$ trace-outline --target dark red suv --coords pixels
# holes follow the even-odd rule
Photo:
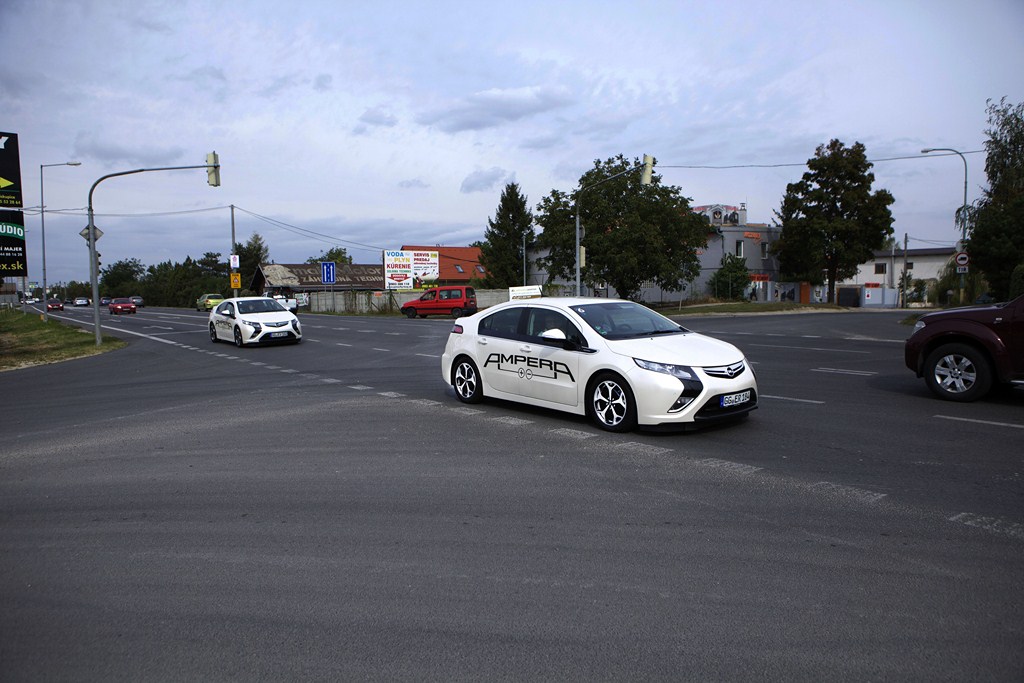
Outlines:
[[[972,401],[986,395],[995,383],[1024,384],[1024,295],[1008,303],[953,309],[927,314],[918,321],[914,331],[905,344],[905,364],[919,376],[924,378],[929,388],[940,398],[955,401]]]
[[[411,319],[417,316],[422,318],[428,315],[449,315],[456,318],[477,312],[477,305],[474,287],[467,286],[442,286],[434,288],[427,289],[419,299],[408,302],[401,307],[401,312]]]

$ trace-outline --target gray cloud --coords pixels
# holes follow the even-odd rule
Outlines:
[[[398,119],[394,115],[387,111],[382,107],[374,107],[366,110],[359,118],[359,122],[372,126],[393,127],[398,123]]]
[[[118,162],[131,166],[153,166],[170,165],[181,159],[184,154],[184,149],[180,147],[129,146],[119,142],[98,139],[88,133],[80,132],[77,136],[73,146],[73,155],[79,158],[97,160],[109,165]]]
[[[399,187],[406,189],[417,189],[430,188],[429,184],[425,182],[420,178],[414,178],[405,180],[398,183]]]
[[[464,179],[460,188],[460,192],[465,194],[477,192],[489,191],[505,181],[507,179],[514,180],[514,175],[503,169],[496,167],[492,168],[473,172]]]
[[[332,90],[333,86],[333,76],[329,74],[320,74],[315,77],[313,84],[313,89],[319,92],[324,92]]]
[[[424,125],[435,126],[445,132],[453,133],[468,130],[478,130],[494,127],[567,106],[574,102],[566,88],[551,86],[534,86],[514,89],[492,89],[476,93],[459,101],[417,117],[417,122]]]

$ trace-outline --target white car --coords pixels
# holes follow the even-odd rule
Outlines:
[[[264,297],[239,297],[224,300],[211,311],[209,318],[209,332],[211,341],[215,343],[221,340],[231,341],[238,347],[250,344],[285,342],[299,343],[302,338],[301,326],[297,317],[272,298]]]
[[[687,426],[742,417],[757,407],[757,386],[754,372],[741,351],[731,344],[687,330],[671,320],[639,304],[623,300],[580,298],[544,298],[506,302],[457,321],[450,333],[440,366],[444,382],[451,384],[459,401],[476,404],[486,396],[589,416],[598,427],[610,431],[627,431],[638,425],[653,427]]]

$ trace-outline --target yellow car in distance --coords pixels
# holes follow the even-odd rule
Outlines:
[[[209,311],[225,300],[222,295],[214,293],[208,293],[200,296],[196,301],[196,311]]]

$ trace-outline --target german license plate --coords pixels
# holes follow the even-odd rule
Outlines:
[[[273,338],[287,337],[288,336],[288,332],[273,332],[269,335]]]
[[[729,407],[739,405],[748,402],[751,397],[751,390],[747,390],[739,393],[721,396],[721,407]]]

